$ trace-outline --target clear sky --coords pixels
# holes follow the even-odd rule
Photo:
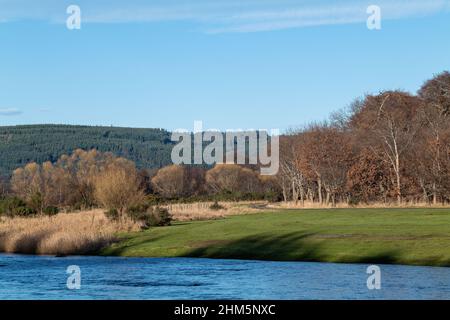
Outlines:
[[[190,0],[127,1],[63,0],[0,0],[0,125],[51,123],[192,129],[194,119],[204,121],[205,129],[272,128],[284,129],[311,121],[325,119],[330,112],[346,106],[356,97],[386,89],[403,89],[414,93],[425,80],[442,71],[450,69],[450,0],[401,1],[397,0],[346,1],[300,0]],[[382,29],[370,31],[366,25],[368,4],[378,4],[382,11]],[[67,30],[66,25],[68,4],[78,4],[81,9],[81,30]]]

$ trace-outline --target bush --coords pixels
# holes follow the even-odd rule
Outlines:
[[[210,206],[210,209],[216,211],[222,210],[225,209],[224,207],[220,205],[216,200],[213,205]]]
[[[14,209],[10,215],[10,217],[20,216],[21,217],[28,217],[36,215],[36,211],[33,209],[25,206],[23,207],[18,207]]]
[[[32,195],[31,198],[28,202],[29,205],[34,211],[39,212],[43,212],[43,203],[44,203],[42,194],[38,192]]]
[[[27,205],[24,201],[19,198],[15,197],[9,197],[11,198],[6,198],[2,200],[0,200],[0,214],[5,215],[9,217],[14,217],[18,216],[23,217],[31,216],[36,214],[36,210],[33,209],[27,206]]]
[[[48,216],[53,216],[58,214],[59,213],[59,209],[57,207],[49,206],[50,207],[46,207],[43,211],[44,214]]]
[[[145,229],[151,227],[170,226],[172,221],[172,216],[167,209],[159,207],[146,207],[144,204],[143,206],[131,208],[127,212],[129,216],[134,222],[138,222],[142,223],[142,228]]]
[[[351,196],[348,201],[348,205],[351,206],[355,206],[359,205],[361,201],[359,197],[355,196]]]
[[[150,226],[170,226],[173,218],[169,211],[167,209],[159,207],[155,207],[157,208],[152,208],[152,212],[151,216],[153,219],[153,221],[151,221]]]
[[[104,213],[108,220],[113,221],[118,221],[119,219],[119,213],[117,209],[110,209]]]

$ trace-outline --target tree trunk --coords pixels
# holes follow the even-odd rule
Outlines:
[[[297,189],[295,184],[295,180],[293,180],[292,183],[292,188],[293,202],[294,200],[296,205],[298,202],[298,194]]]
[[[303,184],[300,188],[300,196],[302,205],[304,208],[305,197]]]
[[[282,190],[283,198],[284,202],[287,202],[287,192],[285,183],[283,181]]]
[[[400,174],[399,170],[396,170],[395,173],[397,180],[397,204],[400,206],[402,203],[402,188],[401,183]]]
[[[433,204],[436,205],[437,203],[437,192],[436,183],[433,183]]]
[[[318,191],[319,203],[321,204],[323,203],[322,190],[322,181],[320,177],[319,177],[317,181],[318,185]]]
[[[422,178],[421,180],[420,178],[419,182],[422,189],[423,195],[423,201],[428,204],[429,202],[428,193],[426,189],[425,184]]]

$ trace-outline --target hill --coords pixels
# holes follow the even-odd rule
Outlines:
[[[0,176],[9,176],[13,170],[33,161],[40,163],[46,161],[56,161],[60,155],[69,153],[78,148],[87,150],[95,148],[103,152],[111,152],[117,155],[122,156],[134,161],[139,168],[158,168],[170,163],[170,155],[173,144],[170,140],[170,132],[162,129],[143,129],[114,127],[54,125],[25,125],[21,126],[0,126]]]

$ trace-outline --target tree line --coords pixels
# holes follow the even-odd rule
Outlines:
[[[14,171],[10,180],[4,180],[0,185],[0,213],[12,216],[29,216],[37,214],[55,214],[62,210],[70,211],[100,207],[106,209],[111,217],[122,218],[131,213],[139,215],[164,202],[176,201],[223,200],[260,199],[276,195],[277,186],[275,177],[262,177],[255,170],[235,165],[217,165],[213,168],[207,169],[199,167],[171,165],[157,170],[138,169],[133,161],[108,153],[102,153],[95,149],[88,151],[78,149],[69,155],[63,155],[54,163],[48,161],[41,164],[32,162]]]
[[[350,107],[333,114],[327,122],[311,124],[298,130],[292,130],[280,138],[280,170],[276,176],[260,176],[257,165],[246,166],[218,164],[212,167],[170,165],[144,168],[132,160],[110,152],[102,152],[94,148],[89,151],[78,149],[71,154],[64,154],[53,161],[31,162],[15,170],[10,178],[0,179],[0,197],[16,196],[15,202],[0,205],[0,211],[8,211],[8,205],[24,213],[51,213],[61,209],[79,209],[95,207],[103,207],[120,216],[142,206],[169,201],[256,200],[314,202],[326,205],[369,203],[375,202],[400,204],[404,202],[449,203],[450,196],[450,72],[444,72],[425,82],[416,95],[401,91],[386,91],[366,96],[353,102]],[[142,141],[163,138],[158,136],[143,137]]]
[[[160,129],[123,128],[115,127],[87,126],[56,125],[23,125],[19,126],[0,126],[0,176],[10,178],[12,173],[16,168],[24,166],[31,162],[42,163],[47,161],[56,162],[61,155],[71,153],[77,149],[89,150],[94,149],[103,152],[111,152],[118,156],[124,157],[135,162],[138,168],[159,168],[171,163],[170,154],[174,144],[171,140],[170,132]]]
[[[327,122],[308,126],[283,137],[281,155],[281,170],[278,176],[284,200],[303,201],[309,200],[325,204],[347,203],[392,202],[399,204],[403,202],[449,203],[450,196],[450,72],[444,72],[425,82],[416,95],[401,91],[385,91],[356,100],[349,108],[333,114]]]

